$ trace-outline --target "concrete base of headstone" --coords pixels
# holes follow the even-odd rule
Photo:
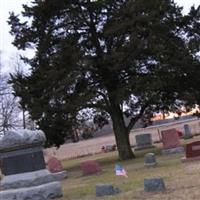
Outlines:
[[[60,171],[62,172],[52,173],[52,175],[55,181],[61,181],[66,178],[67,178],[67,172],[65,171]]]
[[[96,187],[96,197],[100,197],[110,195],[115,195],[121,192],[118,188],[114,188],[112,185],[108,184],[97,184]]]
[[[182,162],[195,161],[200,161],[200,156],[196,156],[198,157],[193,157],[189,158],[183,157],[181,159]]]
[[[2,200],[48,200],[57,198],[62,197],[61,186],[62,185],[58,182],[53,182],[51,183],[43,184],[39,186],[30,187],[26,188],[10,189],[11,190],[0,191],[0,196]]]
[[[133,149],[136,151],[147,149],[154,148],[156,147],[153,145],[149,146],[140,146],[142,147],[137,146]]]
[[[47,183],[52,182],[55,180],[53,176],[48,170],[44,169],[45,170],[41,170],[33,172],[24,173],[12,175],[4,176],[2,180],[1,179],[0,187],[5,190],[6,189],[14,189],[27,187],[36,186]]]
[[[175,147],[177,148],[167,149],[163,149],[162,152],[163,155],[173,154],[180,153],[184,153],[185,152],[184,147]]]
[[[144,181],[144,191],[147,192],[161,192],[165,190],[166,189],[165,186],[163,179],[159,177],[155,177],[157,178],[145,178]]]

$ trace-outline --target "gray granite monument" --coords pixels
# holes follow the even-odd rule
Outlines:
[[[61,197],[62,195],[60,182],[56,181],[54,177],[46,168],[43,153],[42,146],[46,139],[44,133],[41,131],[20,130],[18,131],[10,131],[5,134],[0,140],[0,149],[1,171],[3,175],[0,185],[0,197],[4,200],[18,200],[37,199],[46,200]]]
[[[153,145],[152,138],[151,134],[147,133],[146,134],[142,134],[138,135],[135,136],[136,142],[136,146],[135,150],[140,150],[149,148],[153,148],[154,147]]]

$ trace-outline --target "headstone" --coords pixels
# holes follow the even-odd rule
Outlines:
[[[39,194],[38,198],[47,200],[53,197],[61,197],[62,195],[60,182],[55,181],[54,177],[52,175],[46,168],[43,153],[42,146],[46,139],[44,133],[41,131],[20,130],[18,131],[12,131],[7,132],[4,136],[0,138],[0,159],[2,163],[1,170],[4,176],[0,183],[0,196],[5,200],[11,200],[34,199]],[[56,188],[51,191],[52,187]]]
[[[191,143],[186,145],[186,156],[182,158],[182,161],[187,161],[200,160],[200,141],[195,141],[197,142],[193,142]]]
[[[193,137],[191,133],[190,126],[187,124],[185,124],[184,127],[184,133],[183,138],[185,139],[189,139]]]
[[[145,178],[144,181],[144,191],[147,192],[161,192],[165,190],[166,189],[165,186],[163,179],[159,177],[155,177],[157,178]]]
[[[67,173],[63,168],[60,160],[59,160],[55,157],[54,156],[50,156],[48,160],[47,161],[47,166],[48,170],[52,173],[53,176],[56,181],[60,181],[67,177]]]
[[[156,158],[155,159],[155,154],[153,153],[147,153],[145,156],[145,164],[144,165],[148,167],[153,167],[157,165]]]
[[[148,134],[143,134],[137,135],[135,136],[136,142],[136,146],[135,150],[139,150],[149,148],[155,147],[152,145],[152,139],[151,134],[147,133]]]
[[[162,153],[165,154],[178,153],[182,153],[184,152],[184,148],[180,145],[179,137],[177,132],[176,129],[170,129],[162,131],[161,131],[163,146],[163,148]]]
[[[60,161],[55,157],[54,158],[53,156],[49,158],[47,162],[47,168],[48,168],[50,172],[54,173],[63,171],[63,168]]]
[[[90,160],[88,161],[82,162],[81,165],[81,169],[83,173],[83,175],[89,175],[96,174],[102,171],[101,167],[100,167],[99,163],[96,162],[98,161]]]
[[[96,187],[96,197],[100,197],[110,195],[115,195],[121,192],[120,191],[118,188],[114,188],[112,185],[108,184],[97,184]]]

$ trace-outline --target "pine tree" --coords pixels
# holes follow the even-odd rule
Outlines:
[[[64,0],[60,1],[54,0],[48,1],[34,0],[30,6],[24,5],[23,16],[30,19],[22,23],[14,13],[10,14],[9,23],[11,27],[11,33],[15,38],[13,44],[20,49],[35,48],[35,55],[33,59],[25,59],[31,66],[32,71],[30,75],[22,78],[18,76],[12,77],[12,81],[15,89],[16,95],[21,97],[32,117],[47,135],[49,145],[59,145],[63,143],[66,136],[72,132],[73,128],[77,125],[78,115],[85,109],[91,109],[97,113],[104,113],[111,118],[119,154],[119,158],[123,160],[135,157],[130,146],[129,133],[135,123],[142,118],[149,118],[152,112],[165,108],[169,109],[175,107],[181,88],[179,81],[183,78],[189,65],[193,66],[196,60],[190,52],[183,36],[187,22],[182,14],[181,9],[172,0],[98,0]],[[124,115],[128,115],[131,119],[128,125],[125,124]],[[23,93],[17,92],[23,88]],[[15,87],[19,82],[19,89]]]

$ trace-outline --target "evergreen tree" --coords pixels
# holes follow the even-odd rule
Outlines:
[[[11,27],[11,33],[15,38],[13,44],[20,49],[34,48],[35,54],[34,59],[25,59],[31,65],[31,74],[25,77],[11,76],[16,95],[20,97],[34,120],[47,135],[48,145],[59,145],[63,143],[66,137],[78,123],[78,116],[86,109],[93,109],[97,114],[101,113],[111,118],[119,154],[119,158],[123,160],[135,157],[130,147],[129,134],[134,124],[141,118],[150,118],[151,112],[166,109],[171,109],[175,107],[181,90],[180,80],[183,80],[188,71],[188,66],[194,66],[197,61],[190,50],[183,35],[188,32],[187,23],[191,24],[191,20],[187,20],[181,13],[181,9],[171,0],[88,0],[64,0],[60,1],[34,0],[31,5],[24,5],[22,14],[28,21],[22,22],[14,13],[10,14],[9,23]],[[124,113],[131,119],[127,126],[124,120]]]

